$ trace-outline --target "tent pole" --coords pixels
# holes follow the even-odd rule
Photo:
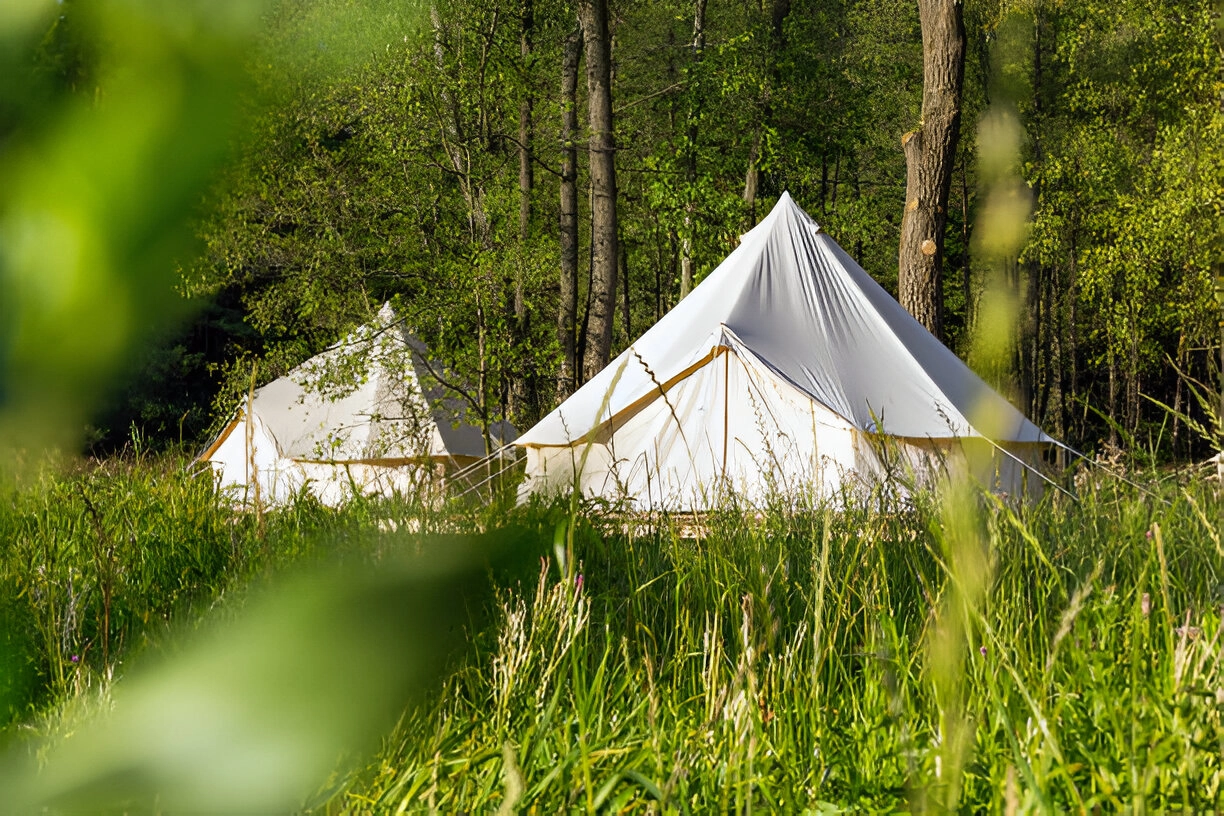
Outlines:
[[[727,480],[726,468],[729,426],[728,410],[729,378],[729,349],[724,349],[724,379],[723,383],[724,395],[724,420],[722,454],[722,479],[725,484]]]
[[[258,479],[256,460],[253,444],[253,398],[257,374],[257,364],[253,361],[252,366],[250,385],[247,396],[246,415],[246,448],[248,471],[248,484],[253,488],[257,519],[257,526],[261,519],[260,505],[261,501]]]
[[[1151,491],[1139,484],[1114,471],[1097,461],[1064,443],[1055,441],[1055,445],[1060,449],[1077,457],[1091,466],[1099,469],[1118,479],[1148,496],[1156,499],[1167,505],[1172,504],[1168,500]]]
[[[1055,482],[1030,464],[1026,462],[990,438],[983,436],[981,438],[993,446],[996,450],[1022,466],[1026,472],[1030,472],[1035,474],[1044,481],[1056,489],[1074,500],[1078,501],[1078,497]]]

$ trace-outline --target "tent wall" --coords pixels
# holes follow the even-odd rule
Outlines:
[[[249,422],[245,414],[234,419],[223,433],[218,444],[207,456],[220,489],[236,501],[247,503],[277,504],[286,501],[300,490],[304,481],[304,475],[296,463],[279,455],[275,442],[265,424],[255,414]]]
[[[351,499],[355,494],[412,497],[428,501],[439,493],[444,467],[440,464],[403,465],[394,467],[356,463],[346,464],[303,462],[300,465],[306,478],[306,487],[324,505],[337,506]]]
[[[328,505],[339,505],[357,493],[411,496],[430,499],[436,496],[448,467],[457,468],[481,458],[517,435],[514,428],[504,420],[478,427],[469,421],[465,403],[442,385],[438,371],[446,372],[445,366],[427,361],[427,350],[402,327],[389,305],[384,306],[375,322],[361,327],[337,344],[257,391],[200,459],[211,463],[220,487],[238,502],[282,505],[305,489]]]
[[[559,494],[578,488],[584,495],[623,504],[633,510],[701,511],[732,497],[759,506],[783,497],[810,496],[827,499],[863,496],[887,477],[903,493],[911,486],[928,486],[935,477],[972,478],[993,490],[1013,495],[1032,494],[1033,485],[1026,485],[1026,468],[982,439],[911,440],[865,434],[773,373],[750,354],[723,347],[705,364],[652,400],[606,422],[590,444],[527,447],[526,479],[520,493]],[[1016,445],[1018,459],[1035,462],[1042,445]]]
[[[1043,467],[1042,455],[1049,445],[1021,443],[994,444],[982,438],[904,439],[862,434],[857,448],[859,457],[856,464],[859,480],[864,484],[889,481],[903,492],[910,486],[931,487],[938,478],[956,481],[969,480],[987,490],[1005,498],[1018,497],[1032,502],[1043,496],[1045,483],[1039,474]]]
[[[257,414],[249,424],[245,416],[235,419],[208,458],[220,490],[237,504],[283,505],[290,502],[304,489],[328,506],[338,506],[358,494],[371,495],[432,496],[440,483],[446,467],[441,463],[431,462],[384,465],[359,462],[319,462],[293,459],[279,455],[275,442],[265,425]]]
[[[770,495],[803,491],[829,496],[839,491],[859,458],[855,432],[847,422],[808,398],[751,358],[728,349],[628,416],[616,416],[589,445],[527,447],[526,479],[521,493],[562,493],[577,486],[588,496],[628,502],[634,509],[696,510],[714,506],[730,494],[755,502],[764,502]]]

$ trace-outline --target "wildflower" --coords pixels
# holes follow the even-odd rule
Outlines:
[[[986,656],[988,652],[987,648],[984,644],[979,647],[979,652],[983,658]]]
[[[1146,539],[1151,540],[1153,537],[1153,533],[1151,529],[1150,528],[1146,531],[1145,535]]]
[[[1195,640],[1201,633],[1201,628],[1190,625],[1191,615],[1191,611],[1188,609],[1185,616],[1185,622],[1183,626],[1175,628],[1175,633],[1185,640]]]
[[[79,655],[72,655],[70,659],[72,663],[79,663],[80,658]]]
[[[1151,601],[1150,594],[1145,592],[1141,599],[1141,611],[1144,618],[1146,618],[1150,615],[1151,607]]]

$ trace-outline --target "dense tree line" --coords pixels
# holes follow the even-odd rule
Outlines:
[[[719,262],[785,189],[878,280],[896,293],[899,273],[912,274],[902,242],[920,151],[942,151],[949,169],[931,206],[916,213],[938,241],[917,251],[942,338],[966,356],[987,276],[974,241],[981,184],[976,125],[1006,87],[1023,127],[1019,172],[1033,204],[1021,251],[1003,276],[1023,309],[1011,365],[991,375],[1038,423],[1075,444],[1160,438],[1167,453],[1196,454],[1193,434],[1154,400],[1206,423],[1200,396],[1217,375],[1219,338],[1211,272],[1220,255],[1224,173],[1221,48],[1210,2],[992,0],[946,3],[933,0],[663,0],[584,0],[575,6],[543,0],[467,0],[388,12],[381,24],[360,32],[310,28],[320,9],[343,12],[341,0],[279,0],[268,14],[268,43],[307,52],[292,70],[262,57],[251,66],[261,90],[257,132],[217,187],[200,229],[206,251],[183,271],[183,293],[209,305],[156,365],[177,367],[179,382],[212,384],[220,411],[256,376],[266,381],[325,346],[390,298],[431,348],[470,379],[486,408],[528,426],[662,315]],[[943,7],[963,33],[954,112],[931,94],[930,22]],[[190,429],[202,433],[210,416],[166,388],[144,397],[144,422],[173,436],[190,408]],[[328,64],[328,54],[355,40],[360,58]],[[135,419],[130,398],[115,416]]]

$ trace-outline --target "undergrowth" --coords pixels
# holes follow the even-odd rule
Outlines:
[[[1077,500],[1052,495],[1032,507],[1012,507],[993,496],[960,492],[839,507],[779,505],[764,512],[732,508],[697,519],[628,516],[561,503],[432,509],[364,499],[336,511],[307,500],[268,514],[240,513],[217,499],[209,482],[174,462],[137,458],[48,476],[0,495],[0,610],[3,614],[0,707],[10,741],[33,731],[68,740],[75,711],[91,708],[146,650],[172,654],[182,630],[211,615],[239,616],[251,584],[274,583],[282,566],[337,557],[374,563],[440,531],[511,541],[520,557],[499,563],[483,615],[471,617],[465,647],[425,703],[413,705],[364,766],[321,785],[315,812],[711,812],[1209,810],[1224,805],[1224,675],[1221,670],[1224,563],[1218,504],[1209,485],[1160,484],[1142,489],[1109,477],[1086,481]]]
[[[691,520],[660,519],[652,524],[566,516],[563,509],[524,511],[546,536],[555,524],[580,526],[571,570],[544,561],[537,580],[501,590],[499,626],[477,636],[468,665],[451,676],[433,706],[412,712],[375,761],[325,808],[330,812],[639,812],[1007,811],[1210,809],[1224,803],[1224,679],[1220,667],[1223,552],[1210,489],[1166,487],[1158,498],[1110,478],[1087,486],[1078,502],[1052,497],[1032,508],[1012,508],[989,496],[939,503],[928,496],[905,508],[776,510],[766,518],[731,512],[710,516],[695,539]]]

